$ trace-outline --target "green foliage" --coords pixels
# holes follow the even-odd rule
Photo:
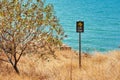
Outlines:
[[[12,42],[14,39],[15,45],[24,44],[24,45],[29,42],[33,40],[33,39],[37,39],[46,38],[44,39],[49,41],[47,42],[51,42],[54,43],[55,41],[55,45],[61,43],[61,39],[64,37],[64,33],[62,29],[61,25],[60,25],[58,20],[54,14],[54,9],[52,4],[49,4],[45,6],[44,7],[45,3],[41,0],[34,0],[34,2],[31,0],[26,1],[22,0],[2,0],[0,3],[0,43],[4,44],[3,43],[3,42],[7,44],[7,40],[8,42]],[[47,37],[48,36],[50,37]]]

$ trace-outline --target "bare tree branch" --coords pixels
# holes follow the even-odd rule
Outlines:
[[[17,60],[16,59],[17,63],[19,61],[21,57],[24,52],[25,48],[26,50],[27,45],[25,45],[24,49],[23,47],[20,54]]]
[[[10,63],[8,60],[0,59],[2,61]]]

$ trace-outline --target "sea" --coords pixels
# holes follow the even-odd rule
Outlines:
[[[95,52],[106,52],[114,50],[120,50],[120,0],[46,0],[47,3],[50,3],[54,5],[55,14],[58,18],[60,21],[61,25],[62,25],[65,32],[68,36],[68,37],[63,40],[63,43],[68,45],[72,47],[73,50],[79,50],[79,33],[76,32],[76,22],[79,21],[84,21],[84,31],[85,32],[81,33],[81,48],[82,52],[86,52],[90,53]]]

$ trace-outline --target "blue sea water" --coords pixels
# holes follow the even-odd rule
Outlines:
[[[64,41],[64,43],[70,46],[74,49],[77,50],[79,49],[78,44],[79,41],[78,37],[78,33],[76,33],[76,21],[82,20],[83,21],[84,21],[85,26],[85,30],[83,34],[82,32],[82,51],[87,52],[99,51],[103,52],[111,50],[120,50],[120,48],[117,47],[120,46],[120,0],[45,0],[48,2],[46,3],[51,3],[54,5],[55,13],[59,19],[61,24],[63,27],[65,31],[65,32],[68,36]]]

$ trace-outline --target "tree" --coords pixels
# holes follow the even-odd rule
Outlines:
[[[19,70],[17,66],[18,63],[21,57],[24,53],[26,49],[30,44],[31,42],[34,43],[37,41],[41,44],[44,48],[46,43],[51,52],[52,51],[52,47],[55,46],[61,45],[62,40],[64,37],[64,32],[60,24],[59,25],[59,21],[57,18],[54,14],[54,9],[52,4],[45,4],[45,1],[43,0],[0,0],[0,49],[7,57],[6,61],[4,58],[0,60],[7,62],[9,62],[13,67],[17,74],[19,74]]]

